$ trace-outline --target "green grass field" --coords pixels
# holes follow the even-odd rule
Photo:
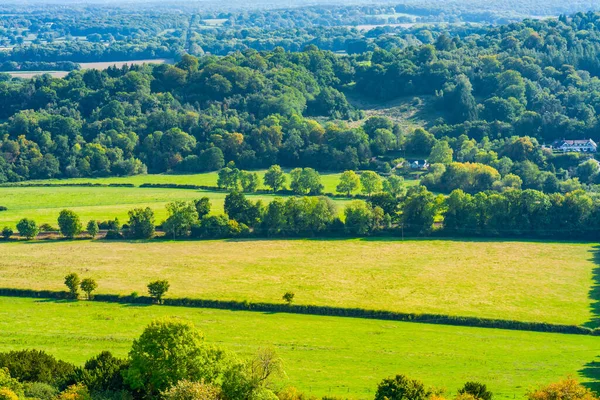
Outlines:
[[[145,294],[147,282],[156,279],[168,279],[171,284],[170,296],[260,302],[280,302],[283,292],[295,291],[297,303],[424,313],[432,313],[553,323],[598,325],[591,322],[597,317],[592,310],[596,301],[589,294],[594,278],[596,244],[438,240],[370,240],[260,240],[119,242],[87,241],[54,241],[1,243],[0,283],[2,287],[63,290],[63,278],[69,271],[96,278],[101,293],[129,294],[134,291]]]
[[[224,198],[228,193],[182,189],[136,188],[112,187],[0,187],[0,204],[9,209],[0,213],[0,227],[9,226],[14,228],[19,220],[26,217],[33,219],[39,224],[49,223],[53,226],[57,226],[57,219],[61,210],[67,208],[76,212],[85,224],[89,219],[104,220],[113,219],[117,216],[123,223],[128,220],[128,211],[134,208],[149,207],[154,210],[157,224],[167,218],[166,203],[174,201],[189,201],[203,197],[207,197],[211,199],[213,213],[223,213]],[[268,202],[277,196],[272,195],[251,195],[247,196],[252,201],[261,200]],[[334,199],[341,211],[348,200]]]
[[[119,183],[128,183],[137,186],[145,183],[164,184],[184,184],[206,186],[217,186],[218,172],[207,172],[209,173],[191,174],[158,174],[138,175],[123,177],[93,178],[78,178],[25,181],[26,184],[37,183],[89,183],[87,182],[104,184]],[[324,186],[324,191],[328,193],[334,193],[341,175],[340,173],[320,173],[321,177],[321,181]],[[265,170],[256,171],[263,182]],[[289,174],[286,174],[287,178],[287,185],[289,186],[290,179]],[[268,189],[262,184],[259,189]]]
[[[487,383],[495,398],[508,399],[523,395],[527,389],[571,375],[589,381],[590,377],[580,373],[600,352],[599,338],[584,336],[457,327],[343,318],[179,308],[160,306],[143,307],[103,303],[42,301],[30,299],[0,298],[0,351],[28,348],[43,349],[62,359],[80,364],[104,349],[125,357],[133,341],[153,318],[170,315],[189,319],[205,333],[208,342],[218,344],[243,356],[252,355],[259,347],[274,346],[284,360],[288,379],[280,384],[293,386],[315,395],[335,395],[353,398],[371,398],[378,382],[387,376],[400,372],[422,380],[429,385],[447,388],[451,394],[467,380],[477,380]]]

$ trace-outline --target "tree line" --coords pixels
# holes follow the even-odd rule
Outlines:
[[[600,229],[600,202],[588,193],[580,189],[565,194],[557,193],[548,194],[532,189],[511,189],[500,192],[488,191],[471,194],[456,189],[447,196],[432,193],[423,186],[412,186],[398,195],[379,190],[372,193],[363,200],[352,200],[341,211],[331,198],[320,196],[275,198],[267,204],[250,200],[241,192],[231,192],[225,198],[223,215],[211,215],[211,202],[206,197],[190,202],[174,202],[167,204],[168,218],[157,226],[153,210],[149,208],[130,209],[128,222],[122,226],[118,220],[99,222],[94,220],[87,222],[86,231],[90,237],[95,238],[101,227],[107,231],[105,239],[152,239],[158,227],[164,233],[164,237],[170,239],[186,238],[207,239],[242,237],[295,237],[344,236],[357,237],[377,235],[397,237],[407,235],[413,236],[510,237],[598,240]],[[77,214],[69,210],[62,210],[58,219],[59,230],[65,238],[73,239],[83,232],[83,225]],[[40,230],[34,220],[24,218],[16,224],[19,235],[27,239],[35,238]],[[12,228],[4,227],[2,236],[7,240],[13,235]]]

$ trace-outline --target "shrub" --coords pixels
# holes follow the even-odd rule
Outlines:
[[[86,294],[88,300],[92,300],[93,296],[92,297],[92,292],[96,290],[98,285],[97,284],[95,280],[91,278],[86,278],[81,281],[80,286],[81,290],[83,290]]]
[[[291,305],[294,299],[295,295],[295,293],[287,291],[282,297],[283,300],[289,305]]]
[[[128,361],[114,357],[110,352],[104,351],[97,356],[92,358],[86,362],[83,368],[77,368],[75,372],[76,380],[84,385],[90,390],[94,392],[119,391],[125,389],[123,374],[129,366]]]
[[[46,383],[40,382],[28,382],[23,385],[25,397],[32,399],[45,400],[53,400],[58,393],[58,390],[53,386]]]
[[[118,240],[123,239],[123,235],[119,232],[115,230],[108,230],[106,234],[104,238],[104,239],[109,240]]]
[[[12,229],[8,227],[4,227],[2,231],[2,236],[4,240],[9,240],[10,238],[13,234],[14,233]]]
[[[80,280],[79,276],[75,273],[71,273],[66,276],[65,277],[64,283],[67,287],[69,289],[70,297],[74,299],[77,299],[79,295],[79,289],[81,281]]]
[[[583,386],[576,380],[570,377],[559,382],[553,383],[549,385],[541,387],[534,391],[529,392],[527,396],[529,400],[597,400],[597,397],[587,388]]]
[[[154,298],[158,304],[162,304],[162,299],[169,289],[170,285],[167,280],[159,280],[149,283],[147,286],[150,296]]]
[[[82,231],[82,225],[78,215],[74,212],[70,210],[62,210],[59,215],[58,220],[58,224],[62,235],[70,239],[72,239]]]
[[[85,385],[78,383],[70,386],[56,397],[56,400],[92,400],[88,389]]]
[[[183,379],[162,394],[162,398],[165,400],[220,400],[220,391],[218,387],[212,385],[199,382],[193,382]]]
[[[375,396],[375,400],[425,400],[432,394],[431,390],[427,389],[421,381],[410,379],[403,375],[397,375],[394,377],[390,377],[383,380],[379,385]]]
[[[92,238],[93,239],[96,237],[99,231],[99,227],[97,221],[93,220],[90,220],[87,224],[86,228],[87,232]]]
[[[7,211],[8,209],[8,208],[4,206],[0,206],[0,212],[3,211]]]
[[[12,376],[22,382],[42,382],[61,388],[72,382],[74,366],[65,362],[57,360],[52,356],[42,351],[36,350],[22,350],[20,351],[12,351],[4,353],[0,353],[0,368],[7,368]]]
[[[58,229],[54,227],[47,223],[45,223],[41,225],[40,226],[39,228],[40,232],[51,232],[58,231]]]
[[[467,382],[462,388],[458,390],[458,394],[468,394],[472,395],[475,399],[484,400],[491,400],[493,396],[492,392],[488,391],[486,385],[478,382]]]
[[[7,388],[0,388],[0,400],[19,400],[19,397],[11,390]]]
[[[20,235],[24,237],[28,240],[30,240],[37,236],[39,232],[36,222],[30,219],[24,218],[17,223],[17,229]]]

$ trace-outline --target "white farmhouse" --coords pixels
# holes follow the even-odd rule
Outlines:
[[[586,139],[584,140],[560,140],[553,143],[552,148],[557,151],[566,152],[576,152],[595,153],[597,150],[597,144],[591,139]]]

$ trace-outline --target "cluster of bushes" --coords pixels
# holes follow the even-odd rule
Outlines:
[[[196,329],[193,324],[179,319],[167,318],[152,321],[134,342],[126,358],[121,359],[105,351],[85,362],[82,367],[58,360],[42,351],[34,350],[13,351],[0,354],[0,397],[4,400],[32,399],[45,400],[94,400],[116,398],[127,400],[141,399],[192,400],[316,400],[315,396],[308,396],[291,387],[278,385],[284,377],[283,361],[272,348],[262,348],[251,358],[243,359],[230,352],[205,342],[203,333]],[[399,374],[384,379],[378,384],[374,400],[443,400],[447,398],[444,390],[427,387],[423,382]],[[571,378],[527,392],[527,400],[597,400],[596,395]],[[454,400],[493,400],[493,393],[481,382],[469,381],[457,390]],[[328,395],[322,399],[337,399]]]
[[[166,400],[195,399],[214,400],[275,399],[273,382],[284,375],[282,359],[270,348],[260,349],[254,357],[247,359],[239,358],[234,354],[205,342],[203,333],[197,330],[191,323],[176,319],[163,319],[152,322],[134,342],[127,358],[120,359],[105,351],[87,361],[81,367],[58,360],[42,351],[28,350],[0,353],[0,398],[4,400],[25,399],[52,400],[91,400],[112,398],[127,399],[162,399]]]

